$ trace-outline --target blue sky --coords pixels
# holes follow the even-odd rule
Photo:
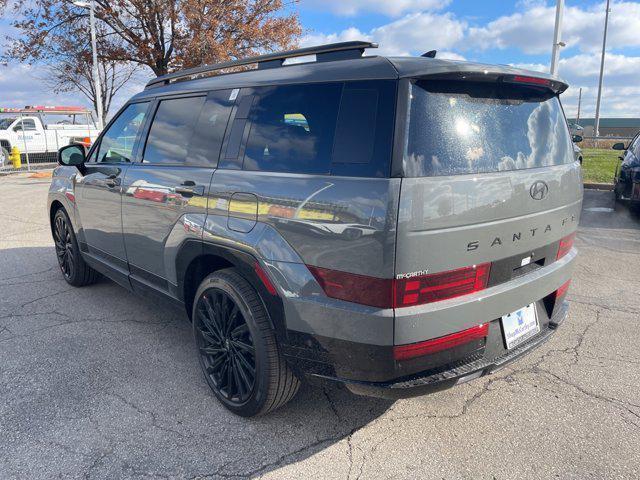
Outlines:
[[[555,12],[555,0],[302,0],[291,7],[298,13],[305,32],[301,42],[303,46],[329,42],[358,39],[375,41],[380,44],[379,53],[393,55],[413,55],[437,48],[440,57],[493,63],[512,64],[535,70],[548,70]],[[560,73],[572,86],[562,97],[567,116],[574,116],[577,108],[578,88],[583,87],[582,116],[594,115],[605,6],[604,1],[586,0],[566,0],[562,40],[568,44],[561,52]],[[640,1],[612,0],[606,72],[602,111],[605,116],[640,116]],[[79,97],[72,94],[53,96],[42,87],[36,68],[11,64],[0,68],[0,106],[20,106],[26,103],[39,104],[82,103]],[[115,103],[120,103],[142,86],[141,82],[135,82]],[[7,29],[6,19],[0,21],[0,34]]]

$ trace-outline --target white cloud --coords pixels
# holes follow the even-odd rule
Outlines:
[[[405,16],[388,24],[375,28],[368,32],[363,32],[354,27],[338,33],[326,34],[318,34],[306,36],[301,42],[303,46],[354,40],[367,40],[379,42],[379,50],[375,52],[385,55],[408,55],[414,52],[424,52],[435,49],[451,49],[464,37],[465,23],[458,20],[450,13],[441,14],[429,13],[414,13]],[[454,55],[458,59],[463,58],[458,54],[448,52],[451,59]]]
[[[515,47],[527,54],[545,54],[550,50],[555,20],[555,7],[542,5],[537,2],[526,5],[523,11],[500,17],[483,26],[470,28],[464,42],[464,47],[468,49],[502,49]],[[575,7],[565,7],[562,40],[570,47],[575,47],[584,52],[596,51],[601,48],[605,9],[604,3],[587,8]],[[640,46],[640,36],[637,29],[640,24],[640,2],[615,2],[611,8],[608,41],[609,48],[635,47]]]
[[[627,117],[640,117],[640,88],[637,80],[640,69],[640,57],[627,56],[618,54],[608,53],[605,62],[605,71],[601,109],[604,116]],[[579,91],[582,87],[581,116],[594,116],[595,110],[600,63],[600,53],[587,53],[561,58],[559,64],[559,76],[570,84],[570,88],[561,96],[567,116],[574,117],[577,113]],[[516,67],[537,71],[548,72],[549,66],[544,64],[532,63],[516,63]]]
[[[452,0],[308,0],[304,5],[320,10],[328,10],[339,15],[352,16],[362,12],[373,12],[395,17],[407,12],[411,12],[431,10],[437,10],[446,7]]]

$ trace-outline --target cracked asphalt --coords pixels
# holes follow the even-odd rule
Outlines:
[[[216,402],[200,373],[189,325],[184,317],[131,294],[106,279],[84,290],[68,287],[57,267],[45,209],[48,180],[13,176],[0,178],[0,465],[1,479],[102,478],[236,478],[257,477],[278,479],[435,478],[519,479],[524,478],[640,478],[640,218],[615,205],[610,192],[587,191],[577,243],[580,255],[569,297],[572,306],[567,321],[549,342],[525,358],[495,374],[431,396],[394,402],[358,397],[341,390],[304,387],[288,406],[265,418],[246,420],[231,415]]]

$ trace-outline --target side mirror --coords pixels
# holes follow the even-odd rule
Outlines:
[[[58,163],[63,166],[70,166],[81,167],[85,163],[86,159],[86,154],[84,145],[75,144],[71,144],[66,146],[59,149],[58,154]]]
[[[583,137],[580,135],[576,134],[572,136],[572,141],[575,143],[579,143],[583,141]]]
[[[625,144],[622,142],[617,142],[619,143],[615,143],[612,147],[612,149],[617,150],[626,150]]]
[[[15,132],[23,131],[23,129],[22,125],[16,125],[13,129],[14,133]]]

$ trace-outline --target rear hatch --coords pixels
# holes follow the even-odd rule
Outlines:
[[[487,286],[499,284],[541,268],[555,261],[560,241],[576,230],[582,199],[581,167],[574,160],[572,144],[567,124],[558,96],[558,82],[525,76],[511,75],[483,81],[461,79],[427,78],[410,80],[404,148],[396,253],[396,278],[410,278],[486,264],[491,267],[477,276],[488,275]],[[413,295],[404,305],[399,298],[399,306],[426,303]]]

